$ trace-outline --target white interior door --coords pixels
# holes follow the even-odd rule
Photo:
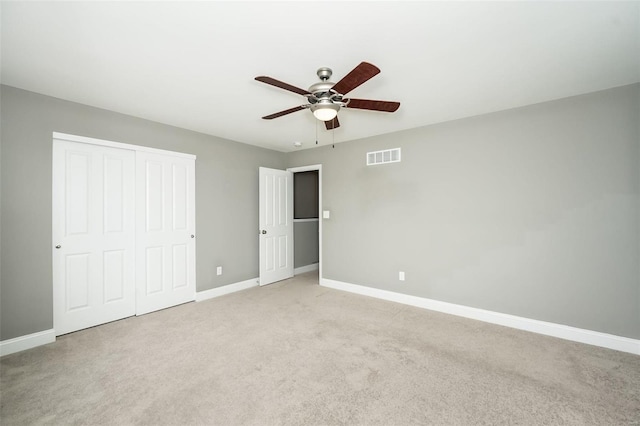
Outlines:
[[[195,159],[191,158],[145,152],[138,152],[136,156],[137,220],[137,249],[136,280],[137,284],[136,311],[138,315],[195,300]]]
[[[260,271],[259,284],[264,285],[292,277],[294,272],[293,259],[293,172],[259,167],[259,223]]]
[[[63,334],[130,316],[135,315],[135,196],[134,192],[135,166],[135,151],[74,142],[54,140],[53,157],[53,267],[54,327],[57,335]]]

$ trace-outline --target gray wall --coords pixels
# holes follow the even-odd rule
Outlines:
[[[298,172],[293,174],[294,182],[294,219],[318,218],[318,200],[319,196],[318,171],[314,171]]]
[[[294,268],[311,265],[319,262],[319,243],[318,224],[317,220],[312,222],[294,222]]]
[[[639,116],[640,84],[580,96],[361,140],[287,154],[289,167],[321,163],[323,167],[323,210],[331,210],[331,218],[323,223],[323,273],[325,278],[640,339],[640,181]],[[366,151],[402,147],[402,163],[365,167]],[[406,271],[406,281],[398,282],[398,271]]]
[[[1,213],[0,312],[0,341],[52,328],[52,205],[51,201],[52,139],[53,131],[189,153],[197,155],[196,176],[197,291],[203,290],[258,277],[257,213],[258,209],[258,166],[285,168],[284,154],[103,110],[2,86],[1,91]],[[224,275],[215,276],[215,266],[223,266]]]
[[[639,145],[640,85],[635,85],[342,144],[283,154],[3,86],[1,93],[1,180],[0,339],[4,340],[52,328],[51,237],[51,133],[55,131],[196,154],[197,204],[197,291],[201,291],[258,276],[257,214],[258,204],[258,166],[281,168],[323,163],[323,208],[332,212],[323,225],[324,276],[332,279],[640,339],[640,150]],[[365,152],[401,146],[402,163],[365,167]],[[396,280],[400,269],[408,274],[405,283]],[[216,277],[215,266],[224,266],[224,276]]]

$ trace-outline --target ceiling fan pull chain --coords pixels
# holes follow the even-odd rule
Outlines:
[[[316,136],[315,135],[316,142],[316,146],[318,143],[318,120],[314,120],[315,122],[315,128]]]

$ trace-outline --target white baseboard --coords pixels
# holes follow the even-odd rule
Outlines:
[[[258,286],[258,278],[254,278],[248,280],[215,288],[208,290],[197,292],[195,298],[196,302],[204,301],[205,300],[222,296],[228,294],[247,289],[253,287]]]
[[[319,268],[319,263],[315,263],[313,264],[307,265],[300,267],[294,269],[294,275],[296,275],[320,269]]]
[[[55,342],[56,340],[55,330],[53,329],[43,331],[7,340],[0,341],[0,356],[8,355],[17,352],[33,348],[39,346]]]
[[[564,325],[542,321],[465,306],[368,287],[327,279],[320,279],[320,285],[331,288],[431,310],[473,319],[495,324],[578,342],[603,347],[633,354],[640,355],[640,340],[603,333]]]

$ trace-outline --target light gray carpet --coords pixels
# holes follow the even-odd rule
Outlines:
[[[314,272],[262,288],[254,288],[208,301],[189,304],[63,336],[56,343],[4,357],[0,360],[1,410],[1,425],[58,424],[193,424],[238,425],[446,424],[601,425],[640,424],[640,357],[446,315],[320,287]]]

